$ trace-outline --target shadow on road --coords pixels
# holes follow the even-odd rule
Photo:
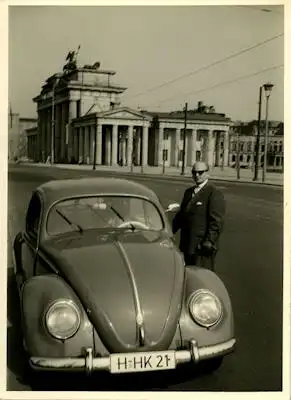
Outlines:
[[[18,294],[16,284],[14,277],[14,272],[12,268],[8,268],[7,295],[7,316],[10,326],[7,327],[7,367],[14,376],[21,382],[24,378],[25,364],[26,356],[22,344],[20,312],[19,305]],[[8,386],[6,390],[12,390]]]
[[[106,372],[97,372],[88,377],[83,374],[77,373],[51,373],[43,374],[37,373],[31,380],[31,388],[35,391],[150,391],[169,390],[167,387],[182,384],[188,381],[192,382],[203,373],[186,367],[182,367],[174,371],[147,372],[142,374],[130,374],[114,376]],[[205,390],[205,388],[197,389],[199,390]]]

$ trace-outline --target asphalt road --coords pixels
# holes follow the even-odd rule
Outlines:
[[[227,213],[224,231],[221,238],[221,248],[217,258],[217,272],[227,287],[232,300],[235,318],[236,335],[238,342],[236,352],[226,357],[219,371],[211,375],[203,375],[184,368],[178,372],[155,375],[138,375],[114,378],[105,374],[85,380],[77,375],[61,378],[57,376],[41,381],[41,387],[29,384],[26,375],[26,360],[22,350],[17,296],[11,275],[12,270],[11,241],[8,242],[8,320],[7,367],[7,390],[19,391],[24,390],[120,390],[217,391],[282,391],[281,355],[282,351],[283,220],[283,189],[249,184],[240,184],[228,182],[216,182],[217,186],[223,191],[227,204]],[[18,231],[23,228],[26,208],[32,191],[38,185],[48,180],[101,174],[93,171],[76,171],[53,168],[20,166],[9,167],[8,201],[9,237],[13,238]],[[174,181],[165,181],[152,178],[134,177],[133,180],[144,183],[156,192],[165,206],[171,201],[180,201],[184,190],[190,184]]]

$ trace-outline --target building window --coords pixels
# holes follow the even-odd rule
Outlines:
[[[236,160],[236,156],[234,155],[232,155],[232,161],[235,162]]]
[[[281,141],[279,147],[279,152],[282,152],[282,148],[283,148]]]
[[[168,151],[169,150],[165,149],[163,151],[163,161],[167,161],[168,159]]]
[[[232,142],[232,151],[236,151],[237,145],[236,147],[236,142]]]
[[[203,132],[197,132],[197,141],[199,141],[203,140]]]
[[[265,147],[264,143],[262,146],[261,144],[261,152],[264,152],[265,148]]]
[[[251,152],[252,150],[252,142],[248,142],[247,148],[248,152]]]
[[[168,132],[168,131],[164,129],[163,134],[163,140],[168,140],[168,135],[169,137]]]
[[[81,102],[82,101],[78,100],[76,102],[76,117],[79,118],[81,114]]]
[[[177,161],[182,161],[183,159],[183,149],[180,149],[179,152],[179,160]]]
[[[240,158],[241,163],[243,160],[243,155],[241,153]]]
[[[251,156],[249,154],[247,157],[247,162],[250,162],[251,158]]]
[[[200,161],[201,159],[201,151],[196,151],[196,161]]]
[[[277,152],[278,148],[276,143],[274,146],[274,151]]]
[[[240,151],[243,152],[244,150],[244,143],[240,143]]]
[[[276,166],[279,166],[280,164],[280,159],[278,156],[276,159]]]

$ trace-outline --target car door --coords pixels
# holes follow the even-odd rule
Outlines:
[[[16,275],[22,282],[27,279],[33,276],[35,271],[37,250],[38,246],[39,233],[41,214],[41,200],[39,194],[35,191],[32,196],[27,210],[25,231],[17,235],[14,242],[14,248],[16,268]]]

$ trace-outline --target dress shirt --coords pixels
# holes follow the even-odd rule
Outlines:
[[[193,197],[195,195],[205,186],[208,181],[208,180],[207,178],[204,182],[199,185],[197,185],[194,189],[192,196]]]

